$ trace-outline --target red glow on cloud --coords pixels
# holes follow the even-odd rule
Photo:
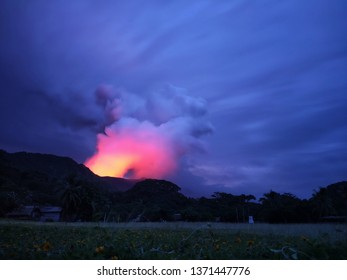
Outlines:
[[[100,85],[96,91],[96,104],[101,107],[104,118],[102,124],[105,132],[97,135],[96,151],[84,164],[94,172],[101,176],[133,178],[146,178],[165,179],[179,169],[178,165],[182,156],[194,150],[201,148],[200,136],[210,133],[212,129],[210,124],[202,121],[206,111],[206,102],[199,98],[194,98],[187,95],[184,89],[177,88],[169,85],[161,89],[144,95],[135,95],[108,85]]]
[[[97,138],[97,150],[95,154],[85,162],[85,165],[95,173],[101,176],[123,177],[130,178],[162,178],[174,172],[177,166],[176,161],[176,157],[173,153],[169,140],[164,136],[159,134],[157,130],[151,126],[139,124],[137,127],[118,128],[110,127],[106,129],[105,134],[99,134]]]

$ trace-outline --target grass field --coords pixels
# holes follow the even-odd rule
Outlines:
[[[13,221],[1,220],[0,225],[0,259],[142,259],[347,259],[347,225],[319,224],[290,224],[284,225],[252,224],[194,223],[137,223],[115,224],[81,223],[46,223]]]

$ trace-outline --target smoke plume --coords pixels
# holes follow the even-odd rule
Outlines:
[[[164,178],[178,170],[180,158],[190,152],[204,149],[204,143],[200,140],[201,136],[212,132],[212,125],[203,119],[207,112],[205,100],[188,96],[187,92],[183,89],[168,85],[143,97],[120,90],[115,89],[111,86],[101,85],[96,91],[97,104],[101,107],[104,113],[104,132],[97,135],[96,153],[84,163],[95,173],[101,176],[106,176],[132,178]]]

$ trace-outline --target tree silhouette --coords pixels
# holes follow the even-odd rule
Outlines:
[[[304,222],[306,215],[301,211],[302,207],[302,201],[293,194],[287,193],[282,194],[272,191],[264,194],[260,201],[262,205],[261,214],[262,218],[266,221],[272,223],[281,223]]]
[[[81,186],[79,181],[77,180],[75,175],[70,175],[67,179],[65,184],[63,188],[61,199],[62,203],[62,216],[63,220],[69,221],[73,221],[77,219],[79,208],[81,204],[81,198],[82,186]]]
[[[315,191],[312,197],[313,207],[312,212],[313,210],[313,215],[320,220],[321,219],[326,216],[336,215],[337,213],[334,207],[333,202],[333,198],[329,192],[327,188],[320,188],[319,191]]]

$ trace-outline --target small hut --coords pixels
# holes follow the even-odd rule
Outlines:
[[[53,221],[56,222],[60,220],[61,211],[61,207],[53,206],[35,206],[31,205],[29,206],[23,206],[18,208],[11,212],[6,215],[8,218],[24,220],[49,221]]]

